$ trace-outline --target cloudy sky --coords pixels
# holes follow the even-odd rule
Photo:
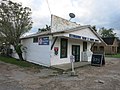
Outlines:
[[[120,38],[120,0],[11,0],[17,2],[21,2],[23,6],[26,6],[31,8],[32,9],[32,13],[33,23],[34,21],[33,27],[31,31],[32,32],[37,32],[38,28],[42,28],[45,27],[46,24],[50,25],[50,20],[51,14],[53,14],[69,20],[70,19],[69,14],[69,13],[73,13],[77,16],[75,18],[70,21],[76,22],[82,25],[96,25],[97,27],[98,28],[103,27],[110,28],[114,28],[116,33],[117,33]],[[50,10],[49,12],[48,4],[49,4]]]

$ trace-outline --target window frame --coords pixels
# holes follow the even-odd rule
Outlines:
[[[60,45],[60,58],[67,58],[68,48],[68,40],[69,39],[61,38]],[[66,52],[65,51],[65,56],[62,56],[62,51],[64,48]],[[65,42],[66,42],[65,47],[66,48],[61,47],[64,45],[61,45]]]
[[[33,43],[38,43],[38,37],[33,37]]]
[[[84,41],[83,42],[83,51],[87,51],[88,47],[87,46],[88,43]]]

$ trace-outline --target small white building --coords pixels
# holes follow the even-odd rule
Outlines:
[[[61,18],[54,15],[52,15],[51,20],[51,31],[44,32],[33,34],[32,35],[21,38],[21,42],[24,47],[27,47],[24,49],[26,49],[24,53],[23,52],[24,59],[28,60],[27,61],[42,65],[49,67],[49,66],[62,64],[69,63],[70,63],[70,56],[73,55],[75,56],[75,62],[87,61],[91,61],[92,54],[91,49],[92,45],[95,43],[101,43],[102,40],[98,34],[92,29],[90,25],[83,26],[79,26],[81,25],[69,21]],[[12,56],[17,58],[15,52]]]

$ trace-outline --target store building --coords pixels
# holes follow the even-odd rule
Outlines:
[[[30,62],[31,62],[42,65],[47,66],[57,65],[61,64],[70,63],[70,56],[73,55],[74,55],[75,59],[75,62],[87,61],[91,61],[92,54],[91,49],[92,45],[95,43],[101,43],[102,40],[98,34],[92,29],[90,25],[82,26],[78,24],[71,22],[62,18],[58,17],[54,15],[52,15],[51,18],[51,31],[48,31],[34,34],[21,38],[21,42],[23,46],[26,49],[23,54],[24,58],[25,59]],[[16,57],[17,59],[16,53],[13,53],[13,57]]]

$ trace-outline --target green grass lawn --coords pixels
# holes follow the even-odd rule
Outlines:
[[[106,55],[106,57],[118,58],[120,58],[120,54],[117,54],[113,55]]]
[[[7,63],[14,64],[18,66],[25,67],[35,67],[36,68],[41,66],[25,61],[17,60],[18,59],[8,57],[0,56],[0,61],[6,62]]]

